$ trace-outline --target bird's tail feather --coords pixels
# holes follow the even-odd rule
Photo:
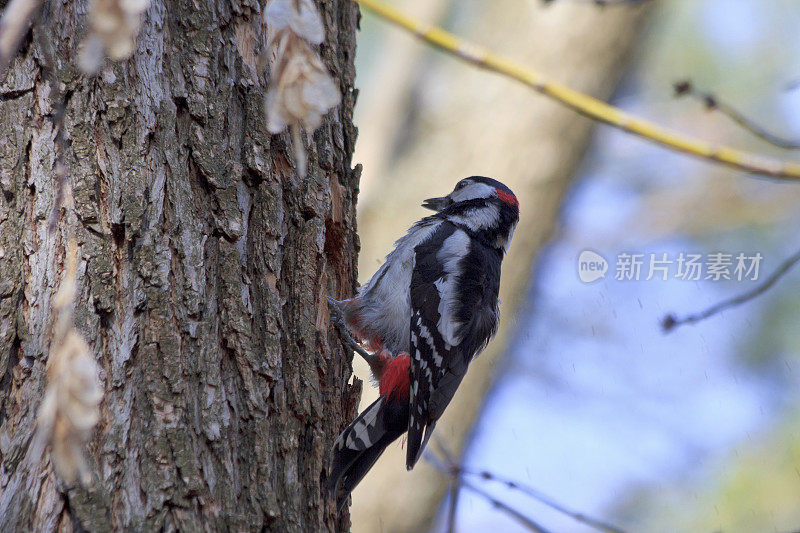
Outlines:
[[[337,507],[341,510],[350,493],[371,468],[389,444],[398,438],[403,432],[402,428],[390,427],[386,425],[386,414],[387,400],[380,396],[376,401],[364,410],[340,435],[334,444],[332,452],[331,471],[328,480],[328,489],[332,497],[337,499]]]
[[[406,464],[407,470],[412,470],[422,455],[435,427],[436,421],[430,421],[425,428],[424,438],[421,433],[413,440],[410,436],[408,443]]]

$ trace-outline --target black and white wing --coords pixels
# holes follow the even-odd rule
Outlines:
[[[475,241],[463,230],[448,222],[443,222],[431,236],[415,248],[415,261],[410,288],[411,312],[410,331],[411,369],[407,459],[407,468],[411,469],[418,460],[433,431],[435,424],[449,403],[465,374],[471,358],[481,349],[496,330],[497,318],[497,285],[487,281],[495,262],[499,270],[499,260],[488,255],[483,245]]]

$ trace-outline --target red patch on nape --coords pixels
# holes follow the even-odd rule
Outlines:
[[[515,195],[511,193],[502,190],[496,187],[496,193],[499,199],[511,206],[518,207],[518,201]]]
[[[410,392],[410,357],[407,353],[403,353],[387,362],[384,368],[379,384],[379,394],[389,399],[393,396],[402,401],[408,401]]]

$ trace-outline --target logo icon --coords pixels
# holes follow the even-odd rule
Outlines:
[[[590,283],[605,277],[608,267],[608,262],[603,256],[591,250],[583,250],[578,257],[578,275],[580,280],[585,283]]]

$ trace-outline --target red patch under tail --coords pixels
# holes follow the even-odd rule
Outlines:
[[[379,384],[379,389],[380,395],[390,399],[397,399],[404,402],[408,401],[410,393],[410,357],[406,352],[388,361],[385,366]]]

